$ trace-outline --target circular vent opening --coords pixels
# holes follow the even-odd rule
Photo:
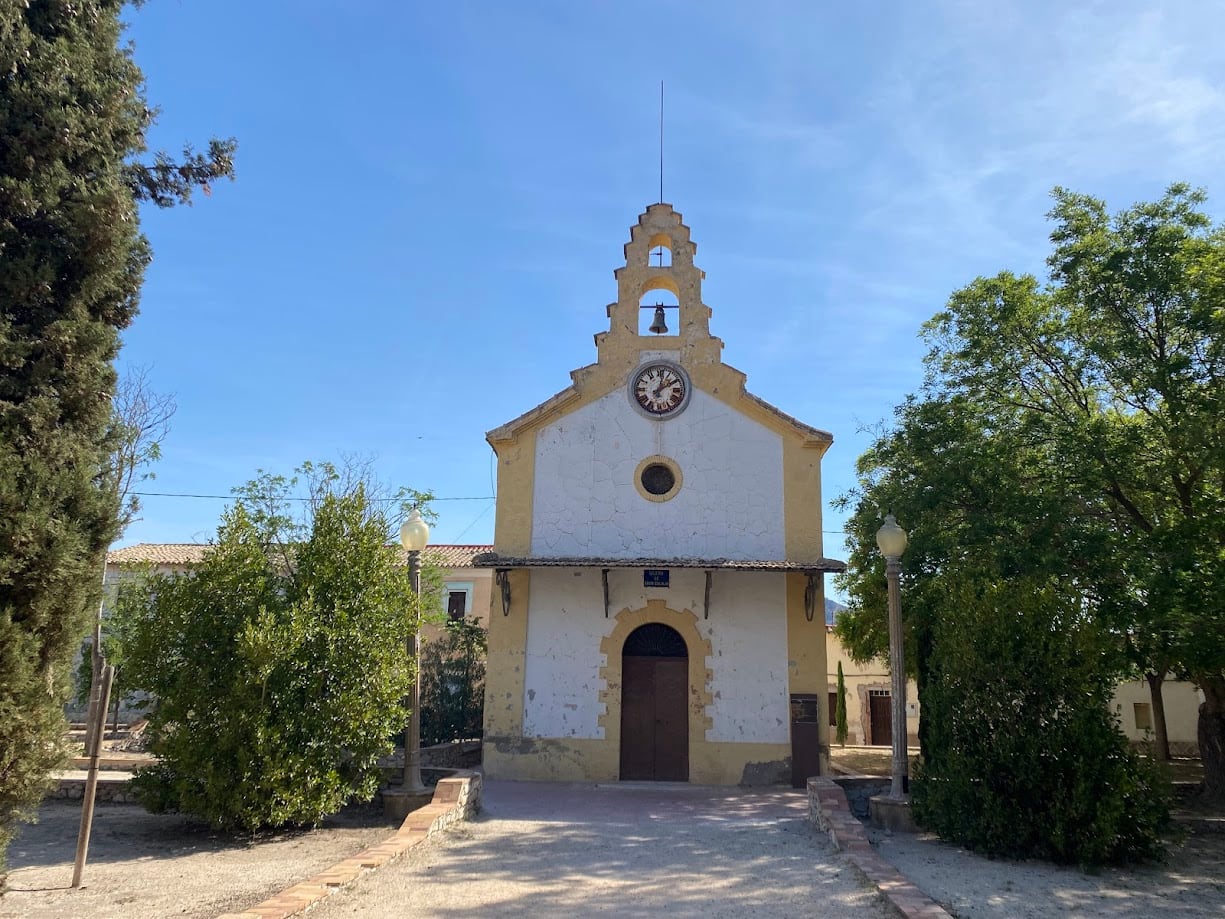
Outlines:
[[[676,478],[673,470],[666,465],[659,463],[654,463],[647,466],[641,473],[641,482],[645,491],[652,495],[660,496],[671,492],[676,484]]]

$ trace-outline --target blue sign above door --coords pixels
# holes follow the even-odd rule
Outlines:
[[[644,588],[669,588],[669,581],[670,571],[666,569],[644,569]]]

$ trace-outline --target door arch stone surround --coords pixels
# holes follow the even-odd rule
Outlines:
[[[706,743],[706,731],[712,728],[713,720],[709,713],[714,701],[710,689],[714,672],[706,664],[713,656],[711,642],[700,635],[697,616],[690,610],[673,611],[663,599],[649,599],[645,607],[633,611],[626,607],[616,614],[612,631],[600,641],[600,650],[606,661],[597,671],[605,687],[599,691],[598,700],[604,704],[604,712],[597,717],[612,750],[620,751],[621,729],[622,652],[626,640],[637,627],[652,623],[660,623],[674,629],[685,641],[688,651],[688,725],[690,754]]]

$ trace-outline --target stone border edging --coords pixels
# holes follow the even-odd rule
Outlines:
[[[807,782],[809,805],[809,819],[821,830],[827,833],[835,846],[846,854],[855,866],[880,892],[895,910],[908,919],[952,919],[949,913],[906,878],[890,863],[878,855],[872,847],[862,824],[852,813],[844,790],[829,777],[810,777]]]
[[[480,772],[470,771],[440,780],[435,788],[431,803],[408,814],[398,831],[382,842],[336,863],[322,872],[289,887],[274,896],[243,911],[222,914],[218,919],[286,919],[299,913],[365,874],[392,862],[414,847],[422,843],[452,823],[469,817],[480,810],[482,779]]]

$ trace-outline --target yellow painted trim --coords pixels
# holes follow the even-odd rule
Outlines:
[[[804,605],[804,596],[807,585],[807,575],[801,572],[787,572],[786,577],[786,612],[788,651],[788,677],[790,693],[816,693],[818,697],[821,715],[818,728],[821,774],[829,773],[828,679],[827,630],[825,626],[823,581],[818,575],[818,588],[812,622],[807,620]]]
[[[495,516],[495,550],[504,555],[521,556],[530,555],[531,547],[536,444],[535,430],[524,431],[515,441],[499,443],[496,451],[498,459],[498,486]]]
[[[823,450],[817,449],[793,437],[783,439],[784,546],[786,558],[798,561],[823,558],[821,482],[821,462]]]
[[[647,244],[648,250],[653,250],[660,247],[666,248],[671,252],[673,245],[673,241],[671,235],[661,232],[654,235],[649,239]]]
[[[785,558],[798,562],[823,558],[821,475],[821,460],[831,441],[814,437],[808,430],[796,427],[743,390],[744,375],[723,364],[685,365],[692,385],[777,434],[782,438],[784,501],[784,542]],[[530,555],[536,435],[538,429],[617,390],[624,390],[631,373],[640,363],[637,348],[622,355],[613,366],[593,365],[576,372],[576,395],[534,415],[513,437],[495,443],[499,460],[498,497],[495,537],[496,551],[508,555]],[[640,494],[647,497],[638,480],[640,471],[635,472],[634,483]]]
[[[701,285],[706,274],[692,262],[697,249],[680,215],[665,204],[650,205],[630,229],[631,239],[624,249],[626,264],[615,270],[619,299],[608,306],[609,329],[596,334],[598,362],[571,373],[574,385],[486,435],[495,446],[517,439],[624,386],[644,351],[673,350],[680,352],[679,364],[691,375],[697,387],[723,401],[782,436],[798,437],[823,452],[833,440],[829,434],[809,427],[744,392],[745,374],[721,363],[722,341],[709,333],[710,308],[701,302]],[[679,312],[675,334],[660,337],[638,335],[641,298],[647,291],[666,288],[678,297]],[[650,266],[649,251],[665,243],[673,255],[670,266]]]
[[[686,342],[679,336],[634,336],[606,337],[600,343],[599,362],[570,372],[575,385],[488,434],[487,439],[498,449],[594,402],[616,389],[626,387],[631,373],[642,363],[641,355],[643,351],[681,350],[680,366],[689,374],[694,387],[734,408],[780,436],[796,438],[822,455],[832,442],[832,436],[795,421],[744,390],[745,374],[718,361],[721,340],[713,337],[697,342]]]
[[[689,690],[688,731],[691,782],[693,779],[693,755],[705,742],[706,731],[711,729],[713,722],[707,710],[714,704],[710,686],[714,676],[707,663],[714,655],[709,640],[702,638],[698,630],[696,614],[687,609],[679,612],[668,608],[663,598],[648,599],[646,607],[631,611],[627,607],[617,613],[612,631],[599,644],[607,662],[598,672],[605,688],[599,691],[599,699],[605,706],[605,712],[599,716],[599,724],[604,730],[606,740],[619,772],[621,728],[622,653],[625,641],[636,628],[649,623],[661,623],[675,629],[685,640],[688,652]]]
[[[638,626],[658,621],[677,630],[686,642],[689,655],[689,781],[696,784],[737,785],[753,774],[755,765],[763,764],[766,773],[777,773],[790,756],[790,745],[706,740],[712,726],[712,645],[699,633],[697,616],[690,610],[674,610],[662,599],[649,599],[645,607],[635,610],[624,608],[616,615],[611,632],[601,640],[600,649],[606,662],[598,671],[603,688],[596,691],[605,711],[597,718],[605,739],[533,738],[523,737],[527,592],[529,571],[513,571],[511,617],[502,617],[499,608],[490,623],[483,769],[489,778],[546,781],[614,781],[619,780],[622,670],[622,650],[626,639]],[[819,657],[811,657],[813,667],[823,664],[824,647],[822,643]],[[803,619],[801,586],[799,617]],[[821,768],[829,768],[824,755]]]
[[[509,615],[504,615],[501,606],[501,590],[493,590],[490,603],[487,654],[486,694],[484,713],[484,731],[487,748],[499,738],[520,738],[523,732],[526,653],[531,571],[526,569],[508,571],[511,587],[511,607]]]
[[[646,500],[656,503],[661,503],[670,500],[678,494],[683,484],[683,473],[680,466],[669,457],[657,454],[645,458],[639,463],[633,474],[633,483],[640,496]],[[646,468],[652,465],[664,465],[673,473],[674,479],[673,487],[667,492],[662,494],[653,494],[646,490],[642,483],[642,475]]]
[[[516,743],[484,744],[482,769],[487,778],[518,781],[613,782],[619,780],[619,748],[606,740],[564,738],[558,739],[525,738]],[[790,746],[785,744],[717,742],[704,741],[690,750],[690,784],[734,786],[741,784],[755,764],[767,764],[771,771],[790,756]]]
[[[680,293],[680,289],[675,280],[671,277],[666,275],[659,274],[653,277],[649,277],[642,282],[641,292],[639,298],[654,290],[666,290],[679,297]]]
[[[705,741],[690,752],[690,782],[694,784],[725,785],[738,785],[746,782],[746,771],[756,764],[767,766],[773,773],[779,764],[790,761],[791,751],[790,744],[717,742]],[[783,782],[790,782],[790,766],[782,776]],[[746,784],[761,784],[750,781]]]

